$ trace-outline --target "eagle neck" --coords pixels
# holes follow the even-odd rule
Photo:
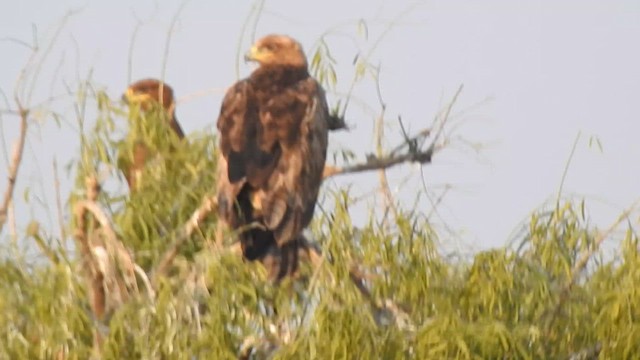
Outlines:
[[[298,67],[277,65],[279,66],[262,66],[254,71],[251,76],[251,83],[258,88],[272,88],[276,84],[283,87],[289,86],[294,84],[309,77],[308,71],[306,67]]]

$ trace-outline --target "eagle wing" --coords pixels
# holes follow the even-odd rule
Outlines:
[[[308,78],[275,94],[265,94],[253,88],[247,80],[240,81],[228,90],[223,101],[217,125],[220,136],[220,155],[218,185],[218,200],[220,216],[234,229],[257,222],[260,228],[241,237],[245,242],[267,242],[271,239],[280,247],[294,240],[309,223],[312,217],[320,186],[326,157],[328,130],[327,118],[328,114],[324,92],[319,84],[312,78]],[[266,246],[258,243],[254,246]]]

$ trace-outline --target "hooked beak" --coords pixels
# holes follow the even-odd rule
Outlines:
[[[257,46],[252,46],[250,50],[246,53],[245,52],[244,58],[245,62],[255,61],[257,62],[261,60],[261,59],[264,55]]]
[[[132,88],[128,88],[124,94],[122,96],[122,101],[127,104],[142,103],[148,101],[150,97],[148,94],[144,93],[136,93]]]

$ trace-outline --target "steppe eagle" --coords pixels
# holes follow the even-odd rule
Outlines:
[[[244,258],[271,264],[270,277],[278,281],[297,270],[299,247],[303,230],[311,221],[316,203],[326,159],[330,117],[323,88],[309,73],[306,58],[301,45],[295,39],[282,35],[269,35],[257,41],[245,56],[245,60],[256,62],[259,66],[248,77],[235,83],[225,94],[217,123],[220,150],[217,197],[219,218],[238,235]]]
[[[184,138],[183,130],[177,120],[175,112],[175,102],[173,90],[169,85],[157,79],[147,78],[138,81],[130,85],[123,96],[123,100],[131,106],[139,106],[140,110],[144,112],[150,112],[156,109],[164,109],[164,114],[157,113],[158,118],[164,118],[168,121],[169,127],[180,140]],[[133,149],[132,158],[125,161],[121,168],[124,173],[131,192],[137,189],[139,177],[144,166],[149,159],[153,155],[150,149],[151,144],[147,144],[137,139]]]

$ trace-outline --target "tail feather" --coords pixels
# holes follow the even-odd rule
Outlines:
[[[293,276],[297,273],[299,262],[300,240],[292,233],[293,229],[290,226],[273,230],[262,228],[253,228],[243,231],[239,236],[242,248],[243,255],[247,260],[254,261],[256,260],[262,262],[269,274],[269,279],[277,283],[288,276]],[[238,208],[237,207],[239,226],[246,226],[256,221],[250,197],[251,193],[249,187],[245,186],[239,193],[237,198]],[[279,245],[276,237],[283,238],[283,232],[286,232],[286,238],[292,239]],[[293,223],[293,221],[289,221],[286,223]]]
[[[299,252],[300,248],[298,240],[296,239],[280,247],[274,244],[261,260],[261,261],[269,273],[269,279],[277,283],[286,277],[295,277],[298,271],[299,265]]]

